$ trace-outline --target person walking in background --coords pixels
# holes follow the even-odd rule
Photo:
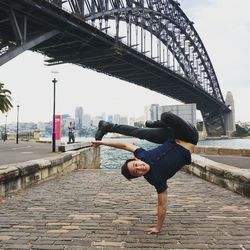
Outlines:
[[[154,186],[158,195],[157,222],[155,226],[145,230],[148,234],[152,234],[160,232],[162,228],[165,219],[167,207],[167,180],[174,176],[183,166],[191,163],[191,155],[194,151],[196,145],[198,141],[198,131],[193,125],[187,122],[170,112],[166,112],[161,115],[161,120],[153,122],[149,121],[145,124],[147,128],[141,128],[125,125],[114,124],[104,121],[100,121],[95,137],[96,141],[91,142],[94,147],[103,145],[125,150],[133,153],[134,157],[125,161],[125,162],[121,168],[121,173],[129,180],[143,176],[150,184]],[[154,143],[163,144],[151,150],[146,150],[134,144],[123,142],[101,141],[103,136],[108,132],[112,132],[147,140]]]
[[[68,144],[76,142],[75,141],[75,127],[73,123],[71,121],[68,127],[68,137],[69,141],[68,139]]]

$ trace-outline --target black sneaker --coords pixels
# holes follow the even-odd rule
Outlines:
[[[107,129],[110,124],[109,122],[104,122],[106,121],[101,120],[98,125],[98,129],[95,135],[95,140],[102,140],[103,136],[109,131]]]
[[[166,127],[163,122],[159,120],[155,121],[151,121],[149,120],[145,122],[145,126],[149,128],[161,128]]]

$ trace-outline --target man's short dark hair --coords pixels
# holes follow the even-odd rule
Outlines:
[[[130,174],[127,164],[130,162],[136,160],[134,159],[128,159],[128,161],[127,159],[123,165],[122,164],[121,171],[122,175],[129,180],[134,179],[132,178],[137,178],[137,176],[134,176]]]

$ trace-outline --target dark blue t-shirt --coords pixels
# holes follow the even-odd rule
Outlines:
[[[134,152],[135,157],[145,162],[150,165],[150,171],[143,176],[151,185],[155,186],[157,193],[161,193],[167,189],[167,180],[170,178],[185,165],[191,164],[191,156],[189,150],[181,146],[171,139],[156,148],[147,151],[142,148],[137,148]]]

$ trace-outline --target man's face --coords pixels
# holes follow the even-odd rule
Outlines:
[[[150,170],[150,166],[146,163],[140,160],[136,159],[127,163],[128,171],[129,169],[130,174],[136,177],[139,177],[144,175]]]

